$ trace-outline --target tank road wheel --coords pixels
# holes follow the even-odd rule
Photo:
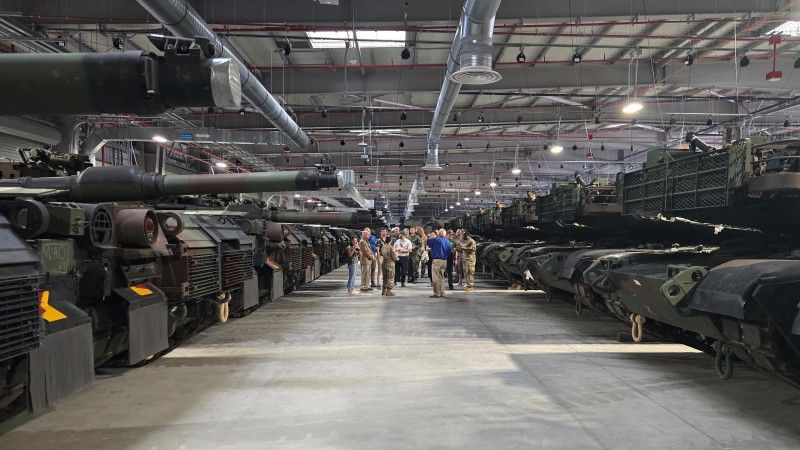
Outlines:
[[[716,349],[715,364],[715,371],[720,379],[727,380],[731,378],[733,374],[733,356],[731,347],[727,343],[722,343],[718,345],[714,344],[714,348]]]
[[[646,321],[646,318],[640,315],[636,314],[632,314],[630,317],[631,323],[631,336],[633,341],[637,343],[641,343],[644,339],[643,326]]]
[[[220,293],[217,297],[217,318],[219,323],[226,323],[228,320],[230,312],[229,308],[231,297],[231,293]]]

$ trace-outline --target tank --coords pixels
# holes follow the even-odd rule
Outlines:
[[[695,279],[697,286],[687,297],[686,306],[697,313],[708,315],[716,324],[721,335],[713,347],[716,352],[715,368],[719,376],[726,379],[733,375],[733,356],[748,363],[796,383],[800,380],[800,319],[795,294],[800,286],[800,260],[737,259],[717,266]]]
[[[15,178],[0,180],[0,217],[5,223],[0,229],[4,242],[19,242],[39,266],[5,248],[8,259],[8,275],[29,276],[28,285],[18,285],[33,292],[31,313],[36,322],[27,329],[39,338],[32,340],[24,332],[8,343],[24,352],[0,360],[0,371],[23,367],[12,382],[26,386],[28,396],[9,390],[0,395],[0,403],[23,402],[30,411],[38,412],[94,381],[94,368],[103,365],[137,365],[169,348],[194,331],[226,319],[231,308],[242,309],[259,304],[256,253],[265,261],[253,233],[246,233],[238,215],[230,216],[223,211],[171,211],[160,209],[142,202],[180,195],[235,193],[253,191],[311,190],[338,186],[340,178],[331,167],[289,172],[208,175],[160,175],[132,167],[87,167],[77,175],[36,177],[38,173],[48,174],[70,172],[84,164],[80,161],[60,161],[37,159],[4,174]],[[265,229],[266,239],[275,238]]]
[[[159,114],[178,107],[239,107],[241,103],[241,87],[238,70],[229,59],[212,58],[208,42],[201,39],[190,40],[152,36],[151,41],[165,53],[163,57],[139,51],[107,53],[14,53],[0,54],[0,99],[0,115],[46,114],[54,115],[101,114],[129,114],[148,115]]]

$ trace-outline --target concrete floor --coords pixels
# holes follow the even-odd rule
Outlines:
[[[397,291],[399,296],[389,300],[375,293],[348,298],[343,287],[346,273],[341,269],[244,318],[210,328],[170,354],[142,368],[105,372],[94,386],[62,402],[56,409],[33,419],[22,418],[0,438],[0,449],[39,449],[136,448],[149,449],[218,448],[508,448],[767,448],[800,446],[800,391],[775,379],[739,365],[732,381],[718,381],[709,356],[674,344],[619,344],[611,338],[626,326],[591,311],[577,319],[569,304],[546,303],[541,293],[504,291],[499,284],[483,280],[476,295],[454,291],[446,301],[431,299],[428,281]]]

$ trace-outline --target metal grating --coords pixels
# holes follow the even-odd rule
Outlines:
[[[302,269],[304,269],[308,267],[313,264],[313,248],[309,246],[302,249]]]
[[[235,250],[225,252],[223,256],[222,277],[222,287],[225,288],[235,287],[243,283],[244,281],[252,278],[253,260],[254,260],[253,251],[249,250]]]
[[[576,211],[580,201],[580,188],[576,185],[561,185],[555,184],[551,189],[550,194],[541,197],[537,200],[539,220],[544,223],[559,221],[572,221],[575,219]]]
[[[686,156],[676,160],[625,174],[624,179],[623,214],[651,214],[660,213],[677,214],[693,210],[728,206],[733,187],[729,183],[729,172],[735,169],[741,171],[732,166],[741,165],[740,154],[736,162],[731,162],[727,150]]]
[[[291,270],[299,270],[304,267],[303,264],[303,249],[298,245],[293,245],[290,250],[291,266]]]
[[[38,346],[40,341],[41,324],[37,284],[38,284],[38,276],[27,276],[7,279],[0,281],[0,362],[26,353]]]
[[[189,291],[189,298],[195,298],[221,291],[218,270],[218,262],[216,251],[212,254],[190,255],[184,257],[188,275]]]

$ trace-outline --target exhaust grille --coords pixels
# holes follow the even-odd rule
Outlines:
[[[189,284],[189,297],[195,298],[214,293],[220,291],[220,282],[218,272],[217,257],[216,252],[212,254],[194,255],[189,255],[185,257]]]
[[[299,270],[303,267],[302,263],[303,259],[303,250],[298,246],[292,246],[290,253],[291,261],[291,270]]]
[[[26,353],[39,346],[41,324],[37,284],[38,284],[38,276],[28,276],[0,280],[0,362]]]
[[[313,248],[309,247],[307,247],[303,249],[302,254],[302,269],[304,269],[308,267],[313,264]]]
[[[235,251],[229,251],[225,252],[223,257],[222,280],[222,287],[227,288],[234,287],[244,282],[244,281],[252,278],[253,260],[253,252],[249,250],[239,250]]]

